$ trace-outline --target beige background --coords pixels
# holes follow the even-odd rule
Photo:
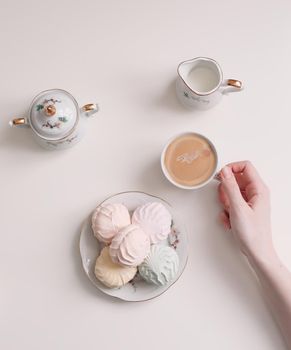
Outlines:
[[[31,1],[0,0],[0,25],[1,53],[0,119],[0,206],[1,210],[0,251],[0,349],[6,349],[141,349],[232,349],[280,350],[284,348],[280,335],[261,296],[255,280],[230,236],[221,229],[216,220],[219,211],[215,182],[199,192],[187,192],[175,188],[163,178],[159,165],[159,155],[167,139],[180,132],[189,130],[204,133],[218,146],[221,165],[233,160],[252,159],[272,189],[274,240],[280,256],[291,268],[290,201],[291,188],[289,158],[290,154],[290,128],[291,24],[290,20],[291,2],[282,0],[233,1],[229,0],[139,1]],[[178,283],[160,298],[144,303],[130,304],[116,301],[101,295],[89,282],[82,271],[78,251],[78,238],[81,222],[100,200],[117,191],[140,189],[160,196],[174,204],[182,214],[190,234],[190,258],[186,271]],[[102,110],[96,119],[92,118],[86,139],[76,147],[65,152],[51,153],[40,149],[30,137],[30,130],[9,129],[8,122],[11,117],[24,115],[32,98],[40,91],[55,87],[64,88],[71,92],[81,104],[98,101]],[[225,97],[221,104],[208,112],[188,112],[175,99],[174,82],[178,62],[200,55],[213,57],[221,64],[225,77],[242,79],[246,91]]]

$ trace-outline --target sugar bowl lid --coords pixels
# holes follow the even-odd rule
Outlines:
[[[79,116],[78,105],[73,96],[64,90],[58,89],[51,89],[43,92],[36,96],[31,104],[29,116],[32,129],[40,136],[46,139],[53,140],[60,139],[67,136],[75,126],[77,124]]]

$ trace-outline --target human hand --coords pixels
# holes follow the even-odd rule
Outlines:
[[[274,253],[271,234],[270,205],[269,191],[252,164],[248,161],[230,163],[222,169],[220,173],[220,178],[221,182],[218,189],[220,201],[223,207],[223,211],[220,215],[221,220],[226,229],[230,229],[238,243],[241,251],[248,257],[264,257],[270,253]]]
[[[224,210],[221,214],[221,220],[226,228],[230,229],[238,243],[241,250],[247,257],[256,274],[261,285],[279,326],[291,350],[291,275],[287,268],[283,265],[276,253],[272,241],[271,232],[269,191],[254,167],[249,161],[229,164],[220,171],[219,198]]]

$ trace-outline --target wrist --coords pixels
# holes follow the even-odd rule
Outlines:
[[[269,269],[270,268],[281,265],[280,259],[279,258],[273,246],[269,246],[268,249],[252,251],[247,254],[247,258],[252,267],[256,270],[258,269],[261,270]]]

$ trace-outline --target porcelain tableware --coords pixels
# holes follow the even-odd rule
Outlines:
[[[234,79],[224,79],[222,70],[219,64],[213,59],[205,57],[199,57],[179,63],[177,70],[178,76],[176,83],[176,87],[177,97],[184,106],[201,110],[210,109],[220,102],[222,96],[231,92],[237,92],[242,91],[243,86],[241,81]]]
[[[168,209],[172,216],[173,222],[171,232],[168,238],[160,243],[164,245],[169,246],[176,250],[180,260],[178,272],[173,281],[166,285],[162,286],[147,283],[138,275],[130,282],[118,289],[110,289],[106,287],[95,277],[94,270],[96,259],[103,247],[103,245],[94,237],[91,225],[91,215],[85,220],[81,231],[79,247],[83,268],[87,276],[97,289],[110,296],[127,301],[143,301],[155,298],[162,294],[176,282],[182,274],[186,265],[188,257],[188,247],[187,234],[183,223],[173,206],[161,198],[141,192],[135,191],[130,191],[117,194],[110,197],[99,204],[118,203],[122,203],[128,208],[131,214],[139,206],[151,202],[160,202]]]
[[[174,186],[182,189],[189,190],[196,190],[201,188],[205,186],[210,183],[213,179],[218,180],[217,176],[217,170],[219,165],[218,154],[217,150],[213,143],[205,136],[195,132],[185,132],[174,136],[166,143],[161,154],[160,161],[161,167],[164,175],[170,183],[171,182]],[[175,140],[188,135],[192,135],[197,136],[205,140],[210,147],[215,156],[216,162],[215,166],[210,177],[205,181],[201,183],[194,186],[189,186],[183,185],[177,182],[173,179],[169,173],[165,164],[165,160],[166,152],[170,144]],[[194,149],[188,154],[180,155],[185,159],[186,163],[191,163],[197,159],[200,155],[196,155]],[[180,161],[180,159],[176,159],[176,161]],[[194,157],[193,155],[194,152]]]
[[[99,109],[97,104],[87,104],[80,108],[74,97],[67,91],[60,89],[50,89],[42,92],[35,97],[32,102],[29,109],[28,116],[14,119],[10,123],[10,125],[16,127],[23,126],[27,126],[31,128],[33,136],[37,143],[46,149],[53,150],[65,149],[71,147],[81,140],[84,135],[88,118],[96,113]]]

